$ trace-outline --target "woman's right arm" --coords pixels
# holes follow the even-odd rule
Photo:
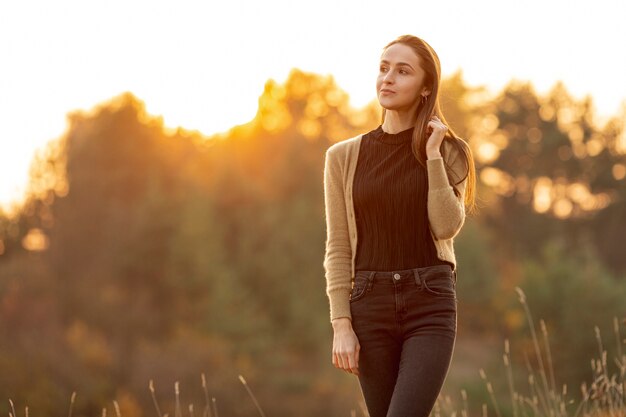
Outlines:
[[[351,318],[349,299],[351,288],[351,271],[352,253],[350,241],[345,199],[342,168],[339,163],[338,152],[338,147],[334,144],[326,152],[324,174],[324,190],[326,227],[327,233],[325,249],[324,265],[326,281],[326,291],[330,304],[330,316],[331,322],[335,319],[341,317]]]
[[[337,147],[331,146],[325,153],[324,181],[325,211],[327,233],[325,257],[323,262],[326,279],[326,291],[330,304],[330,316],[334,334],[332,353],[332,362],[335,367],[357,375],[360,345],[352,327],[349,297],[351,289],[351,270],[352,254],[349,236],[343,181],[343,174],[336,155]]]

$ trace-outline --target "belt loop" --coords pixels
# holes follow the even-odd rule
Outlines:
[[[457,272],[456,267],[453,271],[454,281],[455,287],[457,283]]]
[[[418,268],[414,268],[413,270],[415,282],[419,287],[421,291],[422,288],[422,280],[419,274],[419,272]]]

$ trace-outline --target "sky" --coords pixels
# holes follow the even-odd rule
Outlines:
[[[87,110],[127,90],[145,102],[148,113],[162,116],[166,126],[198,130],[207,135],[224,131],[253,119],[263,87],[269,79],[284,83],[291,68],[333,76],[338,86],[350,94],[351,105],[358,108],[376,99],[375,84],[379,58],[385,44],[402,34],[413,34],[426,40],[439,54],[444,78],[461,68],[466,84],[485,87],[494,94],[512,80],[531,81],[539,94],[545,93],[560,79],[576,100],[591,94],[599,117],[615,116],[626,102],[626,55],[622,51],[626,35],[626,2],[621,0],[569,1],[440,0],[424,1],[317,0],[308,2],[281,0],[176,1],[146,0],[70,0],[40,1],[21,0],[0,2],[0,206],[5,209],[21,200],[28,180],[28,171],[35,152],[65,133],[67,113],[77,109]]]

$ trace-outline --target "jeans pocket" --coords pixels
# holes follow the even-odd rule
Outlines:
[[[367,278],[357,275],[354,284],[350,293],[350,302],[356,301],[362,298],[365,294],[368,286],[368,282]]]
[[[455,283],[452,271],[427,271],[420,275],[424,290],[427,293],[434,296],[448,298],[456,298],[456,283]]]

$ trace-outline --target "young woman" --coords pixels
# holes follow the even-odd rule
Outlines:
[[[470,147],[449,128],[439,106],[440,63],[437,55],[428,43],[415,36],[403,35],[392,41],[383,49],[376,86],[378,100],[382,108],[382,124],[374,130],[336,143],[327,149],[325,158],[324,183],[327,235],[324,265],[330,308],[330,318],[334,332],[332,362],[334,367],[357,375],[370,417],[428,416],[434,405],[447,374],[456,337],[457,302],[456,291],[457,272],[453,240],[463,226],[466,212],[474,209],[475,170]]]

